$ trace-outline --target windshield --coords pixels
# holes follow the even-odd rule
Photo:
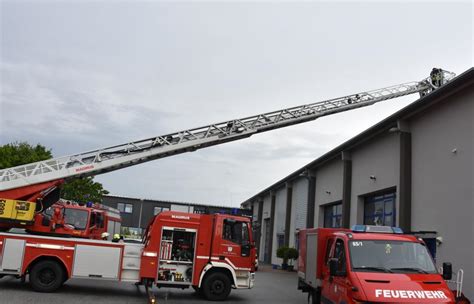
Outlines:
[[[366,240],[362,241],[351,241],[349,246],[350,248],[350,254],[353,271],[382,272],[407,273],[437,273],[434,263],[425,246],[420,243],[399,241],[385,241]]]
[[[87,226],[88,220],[88,211],[84,210],[81,210],[66,208],[64,212],[64,215],[65,223],[73,226],[77,230],[85,230]]]

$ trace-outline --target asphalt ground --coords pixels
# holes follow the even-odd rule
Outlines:
[[[32,291],[27,281],[24,285],[20,280],[10,277],[0,278],[0,303],[11,304],[22,304],[26,303],[43,304],[71,304],[108,303],[147,304],[147,298],[144,287],[138,287],[130,283],[121,283],[106,281],[75,279],[71,279],[55,293],[39,293]],[[270,269],[270,267],[261,265],[259,270],[256,274],[256,284],[254,288],[249,290],[233,290],[227,300],[221,303],[231,304],[244,303],[303,303],[307,303],[307,296],[297,289],[297,273]],[[197,295],[192,288],[182,290],[178,289],[164,288],[159,289],[155,287],[153,291],[157,299],[157,303],[212,303]]]

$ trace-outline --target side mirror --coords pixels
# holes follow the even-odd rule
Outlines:
[[[330,276],[336,276],[337,274],[337,260],[335,259],[330,259],[329,262],[329,270]]]
[[[251,245],[247,244],[246,245],[242,245],[241,248],[241,255],[242,257],[246,257],[250,256],[250,253]]]
[[[444,280],[451,280],[452,278],[452,264],[446,262],[442,264],[443,272],[442,276]]]

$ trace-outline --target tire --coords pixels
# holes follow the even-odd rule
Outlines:
[[[319,288],[317,289],[311,289],[309,292],[308,297],[309,295],[308,302],[310,304],[321,304],[321,293]]]
[[[202,291],[206,299],[212,301],[222,301],[226,299],[230,293],[231,289],[231,281],[229,277],[225,274],[221,272],[215,272],[210,274],[206,277],[204,282],[202,286]]]
[[[66,275],[62,267],[57,262],[53,261],[40,261],[31,268],[29,279],[31,285],[34,291],[41,292],[52,292],[56,290],[61,287],[65,280]]]

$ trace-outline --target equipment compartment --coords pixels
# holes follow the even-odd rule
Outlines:
[[[196,230],[194,229],[188,229],[168,227],[164,227],[162,230],[162,235],[160,249],[160,254],[158,276],[158,283],[171,284],[177,284],[190,285],[192,281],[195,254]]]

